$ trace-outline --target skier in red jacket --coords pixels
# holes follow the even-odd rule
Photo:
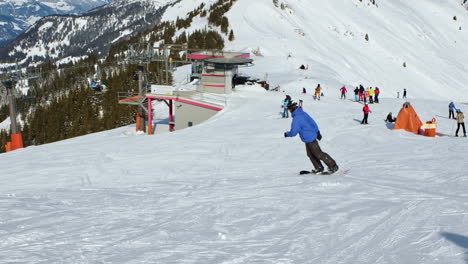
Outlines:
[[[380,89],[377,87],[375,87],[375,91],[374,98],[375,96],[374,101],[374,103],[379,103],[379,99]]]
[[[364,117],[361,123],[362,124],[368,124],[368,116],[370,112],[371,112],[369,107],[367,103],[366,102],[363,108],[364,116]]]
[[[345,86],[344,86],[340,88],[341,94],[341,99],[346,99],[346,96],[347,90]]]

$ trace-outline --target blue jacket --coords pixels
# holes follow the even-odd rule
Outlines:
[[[452,101],[449,105],[449,109],[450,111],[454,110],[455,106],[453,102]]]
[[[291,126],[291,130],[285,134],[289,137],[294,137],[299,133],[301,139],[304,143],[308,143],[313,141],[317,138],[317,134],[319,129],[315,121],[305,112],[301,108],[297,108],[292,114],[293,120]]]

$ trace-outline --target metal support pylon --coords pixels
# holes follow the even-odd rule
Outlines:
[[[6,89],[7,93],[8,101],[9,105],[10,119],[11,141],[6,146],[7,151],[23,148],[23,142],[21,132],[17,124],[17,113],[15,95],[15,86],[18,81],[23,80],[27,80],[39,77],[38,75],[33,75],[27,72],[23,73],[23,72],[19,67],[18,62],[15,63],[15,69],[8,72],[0,76],[1,82]]]

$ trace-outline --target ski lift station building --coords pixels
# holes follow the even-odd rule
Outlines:
[[[189,57],[192,62],[192,67],[191,80],[196,79],[201,79],[195,89],[185,89],[185,87],[151,85],[151,90],[146,95],[147,104],[148,120],[152,120],[152,103],[154,100],[165,101],[169,109],[169,131],[179,130],[199,124],[207,120],[223,109],[226,104],[226,95],[231,93],[235,85],[234,81],[238,73],[238,68],[242,66],[246,67],[251,65],[253,60],[249,58],[251,54],[245,53],[228,53],[224,52],[216,55],[201,52],[201,53],[190,54]],[[148,123],[148,132],[152,134],[152,121]],[[118,102],[125,103],[123,99]]]
[[[192,53],[187,56],[192,62],[192,71],[190,79],[200,79],[200,92],[230,94],[235,85],[235,78],[238,74],[238,68],[241,66],[246,66],[252,63],[253,59],[250,59],[250,53],[232,52],[205,52]]]

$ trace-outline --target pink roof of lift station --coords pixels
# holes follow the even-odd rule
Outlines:
[[[218,58],[248,58],[250,57],[250,53],[235,52],[215,52],[215,53],[207,51],[201,51],[203,52],[198,52],[192,53],[187,55],[188,59],[197,60],[204,60],[204,59],[213,57]]]

